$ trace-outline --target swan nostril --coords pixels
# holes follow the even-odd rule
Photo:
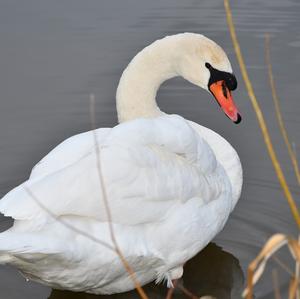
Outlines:
[[[210,63],[207,63],[206,61],[205,66],[206,68],[210,69],[211,67]]]
[[[224,81],[223,80],[222,86],[222,90],[223,94],[226,99],[228,98],[227,89]]]

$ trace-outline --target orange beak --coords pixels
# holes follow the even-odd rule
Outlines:
[[[221,80],[211,84],[209,87],[210,92],[212,93],[220,106],[224,112],[233,122],[237,124],[241,121],[241,117],[235,104],[232,97],[231,92],[226,85],[224,80]]]

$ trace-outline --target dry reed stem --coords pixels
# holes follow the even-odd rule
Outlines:
[[[174,291],[177,286],[179,281],[178,280],[177,278],[174,282],[173,280],[173,287],[169,288],[166,295],[165,299],[171,299],[173,296]]]
[[[289,289],[289,297],[287,298],[291,299],[295,299],[296,294],[298,287],[299,283],[294,276],[293,279],[292,277],[290,282]]]
[[[297,159],[295,153],[289,140],[288,134],[285,127],[282,115],[280,106],[279,99],[276,89],[275,84],[272,67],[270,53],[270,38],[269,34],[265,34],[265,58],[268,69],[268,74],[270,86],[271,87],[272,97],[274,104],[275,108],[276,116],[282,136],[286,145],[294,170],[298,184],[300,185],[300,173]]]
[[[297,165],[299,165],[298,160],[297,151],[297,147],[295,142],[292,142],[292,146],[294,155],[297,161]]]
[[[183,286],[184,285],[178,284],[177,288],[184,294],[189,298],[194,299],[198,299],[198,297],[190,291]]]
[[[300,261],[300,247],[299,243],[295,240],[285,235],[281,234],[275,234],[268,240],[256,258],[249,264],[248,271],[247,287],[243,293],[243,297],[245,297],[248,299],[253,299],[253,286],[257,283],[264,271],[267,262],[272,255],[281,248],[285,245],[287,245],[293,258],[298,262]],[[290,292],[292,296],[294,291],[294,287],[296,284],[296,291],[299,283],[299,280],[293,274],[293,282],[291,283]]]
[[[99,178],[100,186],[101,191],[108,221],[109,229],[112,242],[114,246],[115,251],[119,257],[124,267],[130,276],[140,297],[143,299],[148,299],[148,297],[144,291],[138,280],[134,271],[127,261],[122,252],[119,246],[115,237],[112,221],[111,211],[110,209],[106,191],[103,173],[101,159],[101,150],[97,138],[96,131],[95,108],[95,97],[92,93],[90,96],[90,116],[95,148],[96,160],[97,170]]]
[[[273,261],[274,261],[285,271],[291,276],[295,275],[294,274],[292,270],[280,259],[277,256],[273,255],[272,257]]]
[[[280,289],[279,287],[278,272],[275,268],[272,272],[272,276],[274,291],[275,299],[281,299]]]
[[[243,296],[247,296],[247,299],[252,299],[253,297],[253,288],[254,284],[258,281],[262,274],[265,268],[267,260],[268,260],[270,256],[280,248],[286,243],[286,239],[285,236],[279,234],[272,237],[269,240],[255,259],[249,264],[248,268],[247,287],[243,294]]]
[[[258,122],[270,157],[279,181],[289,205],[293,216],[299,228],[300,228],[300,217],[298,209],[289,188],[273,147],[273,145],[263,116],[262,111],[258,103],[250,80],[247,71],[241,51],[238,40],[236,35],[235,28],[232,17],[231,10],[229,4],[229,0],[224,0],[224,5],[225,7],[228,25],[233,44],[238,61],[241,71],[247,90],[250,99],[257,117]]]
[[[295,278],[298,282],[299,281],[300,263],[299,261],[297,261],[295,267]],[[298,289],[297,287],[296,295],[296,299],[300,299],[300,283]],[[298,244],[300,248],[300,235],[299,233],[298,240]]]
[[[280,130],[287,148],[294,170],[298,184],[300,184],[300,175],[297,157],[295,147],[295,143],[290,143],[289,139],[284,123],[282,115],[280,106],[279,99],[276,89],[271,60],[270,47],[270,35],[266,33],[265,38],[265,58],[268,69],[268,76],[272,94],[272,98],[274,103],[276,115]],[[295,280],[299,282],[299,263],[297,260],[295,267]],[[296,299],[300,299],[300,293],[298,287],[296,293]],[[300,238],[298,238],[298,243],[300,243]]]
[[[295,267],[295,278],[298,282],[299,280],[299,272],[300,270],[299,265],[300,265],[299,261],[297,261]],[[300,292],[299,288],[297,288],[296,297],[296,299],[300,299]],[[300,247],[300,234],[298,237],[298,244]]]

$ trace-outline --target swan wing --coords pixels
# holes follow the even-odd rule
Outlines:
[[[232,189],[232,211],[235,206],[240,196],[242,188],[243,179],[243,175],[242,166],[238,154],[229,142],[221,136],[212,130],[196,123],[191,121],[188,121],[191,126],[209,145],[212,149],[215,155],[217,160],[223,167],[230,181]]]
[[[99,149],[92,144],[92,137],[88,147],[86,143],[76,154],[71,154],[73,146],[64,143],[44,158],[42,163],[34,170],[29,180],[9,192],[0,202],[0,210],[3,214],[18,219],[46,222],[51,218],[45,209],[49,210],[58,217],[66,215],[75,215],[94,218],[100,221],[108,221],[102,191],[106,193],[114,223],[131,224],[137,224],[160,221],[175,207],[179,207],[196,196],[203,205],[217,198],[222,194],[230,195],[231,189],[226,173],[217,161],[214,152],[205,140],[181,117],[174,115],[169,115],[151,119],[139,119],[121,124],[104,133],[99,142]],[[27,192],[26,188],[32,192],[39,203]],[[103,187],[99,175],[99,168],[103,177]]]

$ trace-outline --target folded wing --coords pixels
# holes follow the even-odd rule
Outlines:
[[[18,219],[46,222],[51,221],[51,217],[43,207],[45,207],[57,216],[71,215],[94,218],[100,221],[107,221],[102,188],[105,189],[114,222],[131,225],[157,221],[165,217],[170,209],[185,202],[194,197],[198,197],[204,204],[219,197],[220,193],[231,193],[231,186],[222,166],[217,162],[214,152],[204,139],[181,117],[174,115],[170,115],[152,119],[139,119],[121,124],[111,129],[99,129],[96,133],[99,152],[95,146],[92,131],[75,136],[62,143],[45,157],[33,170],[29,180],[9,192],[0,202],[0,210],[3,214]],[[105,185],[102,186],[99,177],[99,167],[98,158]],[[27,187],[43,206],[39,205],[26,190]]]

